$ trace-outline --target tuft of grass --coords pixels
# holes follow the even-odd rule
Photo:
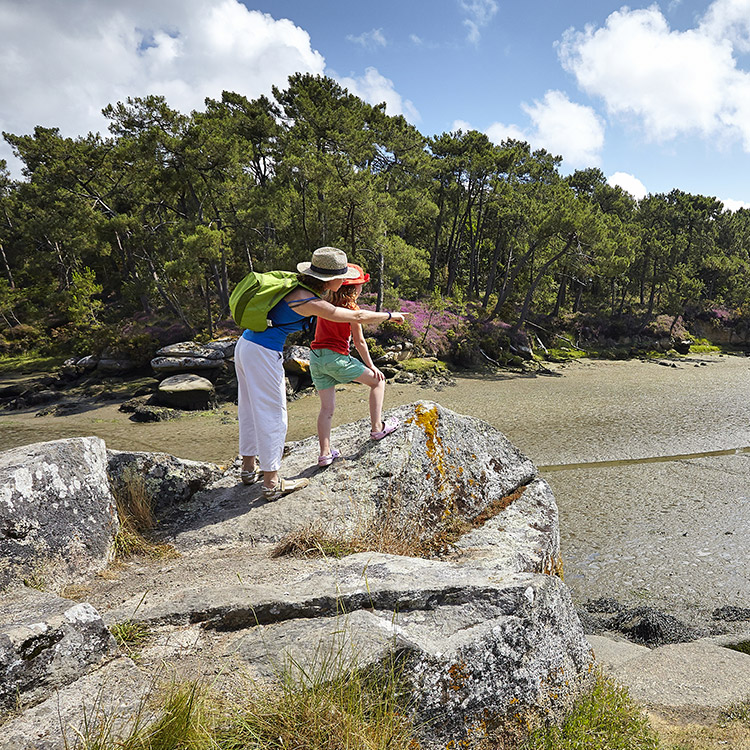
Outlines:
[[[547,727],[534,731],[521,746],[519,750],[578,750],[584,748],[588,750],[659,750],[658,738],[641,709],[633,702],[625,688],[599,673],[592,692],[578,701],[560,726]]]
[[[147,624],[131,620],[128,620],[118,623],[109,628],[119,647],[127,652],[131,657],[137,656],[140,650],[148,640],[150,634],[150,630]]]
[[[156,523],[153,511],[153,503],[144,479],[141,475],[132,472],[123,476],[122,481],[113,486],[113,492],[116,501],[120,527],[114,541],[115,558],[121,560],[136,555],[160,559],[179,556],[171,545],[156,541],[152,535]]]
[[[725,722],[738,722],[750,728],[750,700],[749,700],[733,705],[723,711],[721,719]]]
[[[321,664],[311,671],[290,660],[278,685],[255,691],[251,698],[216,734],[216,746],[230,750],[313,750],[354,748],[372,750],[406,750],[417,747],[409,711],[400,689],[399,670],[393,663],[376,670],[359,670],[335,653],[331,662]]]
[[[690,353],[705,353],[710,354],[723,352],[722,347],[713,344],[707,339],[695,339],[690,347]]]
[[[407,750],[417,747],[408,709],[403,703],[397,668],[362,671],[346,664],[337,653],[327,666],[308,670],[289,661],[276,684],[260,684],[247,680],[230,700],[198,682],[174,683],[158,696],[154,690],[125,726],[114,717],[93,709],[92,717],[78,733],[77,750],[292,750]]]

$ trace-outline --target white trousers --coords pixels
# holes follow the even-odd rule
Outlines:
[[[258,456],[260,471],[276,471],[280,469],[288,423],[285,378],[282,353],[263,347],[242,337],[237,342],[234,355],[238,386],[239,452],[241,456]]]

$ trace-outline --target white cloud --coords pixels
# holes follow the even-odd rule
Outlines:
[[[413,103],[409,100],[404,100],[395,89],[392,81],[381,74],[373,67],[367,67],[365,75],[357,78],[335,76],[339,83],[350,91],[349,92],[374,105],[386,102],[386,110],[389,115],[395,115],[402,114],[412,125],[420,120],[420,115]]]
[[[571,102],[564,93],[557,91],[548,91],[542,102],[535,101],[533,105],[521,104],[531,120],[533,126],[526,130],[514,124],[493,123],[484,132],[493,143],[500,144],[507,139],[526,142],[534,149],[543,148],[555,155],[561,155],[566,166],[572,169],[595,166],[600,163],[600,153],[604,144],[604,123],[593,109]],[[461,129],[466,130],[472,129],[468,122],[456,120],[453,125],[453,130]]]
[[[481,36],[481,31],[491,20],[498,11],[498,6],[496,0],[459,0],[460,7],[467,16],[462,23],[468,30],[468,40],[474,44],[478,43]]]
[[[632,118],[641,123],[646,135],[655,140],[671,139],[684,134],[699,134],[707,138],[726,137],[743,139],[746,150],[750,151],[750,74],[738,68],[735,53],[750,50],[750,0],[715,0],[697,27],[686,31],[672,31],[657,5],[635,11],[625,7],[609,16],[603,28],[587,26],[584,31],[567,30],[557,49],[563,66],[576,77],[580,87],[590,95],[602,97],[610,115]]]
[[[563,156],[566,165],[574,168],[595,166],[599,164],[601,150],[604,144],[604,123],[592,108],[571,102],[562,91],[548,91],[542,102],[535,101],[533,105],[522,104],[522,107],[532,120],[535,130],[532,140],[553,154]]]
[[[348,41],[358,44],[365,48],[372,49],[382,46],[383,48],[388,44],[384,35],[381,27],[367,32],[365,32],[357,36],[349,35],[346,37]]]
[[[735,211],[742,209],[750,209],[750,202],[743,201],[731,199],[720,199],[724,206],[724,210]]]
[[[218,98],[223,90],[231,90],[253,97],[269,92],[272,85],[284,86],[289,75],[296,72],[324,73],[325,59],[311,47],[309,34],[286,19],[278,20],[258,11],[250,11],[237,0],[132,0],[113,11],[112,4],[82,0],[0,4],[0,129],[15,133],[29,133],[37,125],[59,127],[64,135],[74,136],[107,128],[100,111],[105,105],[133,96],[164,94],[170,106],[184,112],[201,108],[206,97]],[[2,142],[0,157],[9,159],[10,149]]]
[[[646,188],[642,182],[632,174],[621,172],[616,172],[607,179],[607,183],[612,186],[618,186],[638,200],[640,200],[646,196],[648,192]]]
[[[525,142],[529,142],[529,136],[521,129],[515,125],[507,125],[499,122],[493,124],[485,131],[487,136],[493,143],[500,144],[505,140],[510,139]]]
[[[739,52],[750,52],[750,0],[716,0],[709,7],[699,26],[699,31],[716,40],[728,39]]]
[[[455,132],[459,131],[468,132],[474,129],[469,122],[463,120],[457,119],[452,124],[450,132]]]

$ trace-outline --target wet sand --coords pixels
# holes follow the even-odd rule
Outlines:
[[[557,367],[554,375],[525,376],[508,374],[456,378],[457,385],[437,391],[413,385],[388,385],[386,407],[423,399],[434,400],[456,411],[480,417],[498,428],[539,466],[543,475],[551,483],[559,505],[566,580],[578,602],[607,595],[631,604],[648,604],[709,624],[712,608],[724,605],[749,606],[750,590],[750,455],[742,452],[750,443],[750,358],[693,356],[670,368],[651,362],[580,361]],[[155,424],[135,424],[118,411],[115,403],[67,416],[34,417],[34,412],[0,412],[0,448],[76,435],[100,435],[110,448],[169,452],[182,457],[226,463],[236,456],[236,407]],[[314,434],[318,403],[314,395],[289,404],[290,441]],[[335,425],[367,416],[367,389],[351,384],[338,391]]]

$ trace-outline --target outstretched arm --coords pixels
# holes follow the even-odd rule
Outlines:
[[[404,312],[379,312],[364,310],[356,310],[335,306],[323,300],[318,299],[294,306],[294,311],[305,316],[314,316],[341,323],[382,323],[391,319],[397,322],[404,322]]]

